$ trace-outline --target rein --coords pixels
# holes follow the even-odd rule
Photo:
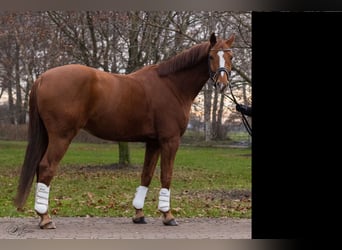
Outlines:
[[[241,114],[243,123],[246,129],[250,136],[252,136],[252,129],[247,119],[245,114],[244,114],[240,111],[239,111]],[[223,95],[233,101],[236,104],[234,105],[239,105],[239,104],[236,99],[233,93],[232,88],[230,83],[229,86],[230,92],[232,97],[228,96],[230,95],[225,94]]]

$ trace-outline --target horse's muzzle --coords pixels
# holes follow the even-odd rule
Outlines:
[[[219,88],[220,92],[223,93],[227,87],[228,86],[231,73],[232,72],[227,70],[229,69],[222,67],[221,66],[216,72],[213,77],[213,79],[215,83],[215,87],[216,89]],[[224,77],[225,76],[227,77]]]
[[[224,93],[229,83],[228,84],[226,83],[217,82],[215,85],[215,88],[218,89],[219,89],[220,93]]]

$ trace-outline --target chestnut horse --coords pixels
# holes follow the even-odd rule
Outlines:
[[[223,92],[229,81],[229,77],[232,66],[231,61],[232,57],[231,46],[234,40],[234,34],[228,40],[218,39],[212,34],[209,41],[198,44],[167,60],[155,65],[146,66],[135,72],[125,75],[107,73],[90,67],[79,65],[66,65],[50,69],[45,72],[36,80],[31,89],[29,104],[29,132],[26,153],[20,176],[17,195],[15,199],[15,204],[19,209],[24,206],[31,189],[34,177],[36,174],[35,210],[40,217],[39,227],[43,229],[56,228],[48,212],[50,185],[59,164],[73,138],[74,138],[81,128],[100,138],[115,141],[135,141],[146,142],[145,156],[140,185],[136,190],[135,196],[132,204],[135,209],[134,223],[145,223],[143,210],[144,202],[159,156],[161,157],[161,188],[159,194],[158,210],[163,214],[163,224],[173,226],[178,225],[171,212],[170,199],[170,188],[175,157],[180,143],[180,139],[187,127],[191,105],[193,101],[210,77]]]

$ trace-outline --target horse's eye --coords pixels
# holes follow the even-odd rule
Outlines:
[[[209,58],[211,60],[213,60],[213,56],[210,55]]]

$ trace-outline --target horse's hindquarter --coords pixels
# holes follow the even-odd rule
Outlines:
[[[39,113],[49,133],[56,132],[76,130],[83,126],[86,122],[88,118],[88,111],[91,105],[92,95],[91,95],[96,75],[94,69],[80,65],[67,65],[50,69],[41,75],[40,80],[35,83],[38,84],[37,93],[37,98]]]

